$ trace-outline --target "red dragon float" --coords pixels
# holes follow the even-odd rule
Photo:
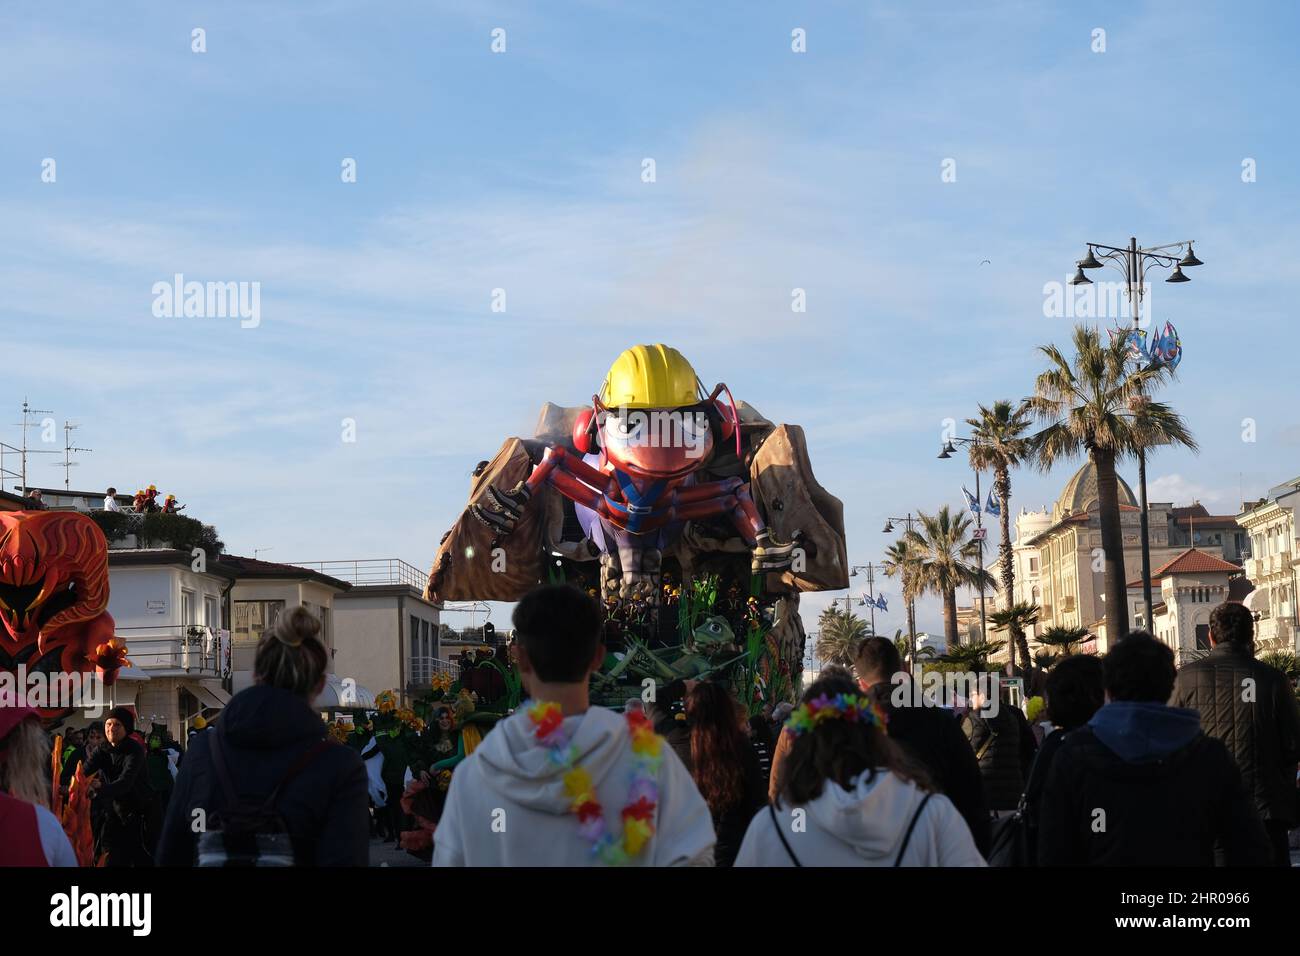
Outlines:
[[[0,671],[53,678],[62,675],[97,673],[107,686],[115,682],[119,670],[126,662],[125,644],[114,637],[114,622],[107,610],[109,598],[108,549],[104,534],[89,517],[75,512],[0,512]],[[43,718],[63,716],[73,708],[68,706],[39,706]]]

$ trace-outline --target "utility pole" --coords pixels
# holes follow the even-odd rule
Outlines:
[[[22,422],[18,424],[22,433],[22,441],[19,449],[21,465],[20,478],[22,495],[26,496],[28,491],[27,472],[27,455],[32,454],[59,454],[54,450],[28,449],[27,431],[34,424],[29,422],[30,417],[36,415],[49,415],[54,413],[50,410],[36,409],[24,398],[22,405]]]
[[[70,468],[75,467],[79,464],[71,460],[72,454],[84,452],[93,452],[93,449],[73,446],[71,439],[71,432],[80,426],[65,420],[64,427],[65,436],[64,459],[62,466],[65,471],[65,491],[70,489]]]

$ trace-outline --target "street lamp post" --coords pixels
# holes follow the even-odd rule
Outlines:
[[[982,525],[982,503],[979,469],[973,469],[975,480],[977,539],[979,544],[978,563],[980,574],[980,618],[981,628],[980,633],[981,641],[987,641],[987,627],[986,616],[983,555],[984,547],[984,537]],[[937,457],[941,459],[950,459],[956,450],[956,444],[980,447],[982,443],[978,437],[966,438],[954,438],[949,439]],[[1014,648],[1009,653],[1014,672]]]
[[[1088,242],[1086,257],[1078,262],[1075,276],[1068,282],[1072,285],[1084,285],[1092,283],[1083,270],[1100,269],[1106,261],[1118,269],[1124,277],[1128,293],[1133,330],[1140,329],[1140,303],[1145,294],[1145,280],[1147,273],[1156,268],[1172,268],[1172,273],[1165,281],[1169,283],[1181,283],[1190,281],[1181,268],[1204,265],[1195,254],[1192,240],[1145,248],[1139,247],[1135,237],[1131,237],[1127,248]],[[1145,457],[1145,446],[1138,446],[1140,533],[1143,591],[1145,609],[1144,626],[1152,629],[1152,599]]]
[[[867,571],[868,589],[869,594],[874,600],[874,572],[876,565],[870,562],[866,565],[858,566],[851,566],[849,573],[850,578],[856,576],[858,571],[863,570]],[[874,612],[876,605],[870,601],[865,601],[859,602],[865,604],[869,607],[871,634],[874,636],[876,632],[874,621]]]
[[[907,598],[907,610],[909,634],[910,656],[910,667],[914,669],[916,662],[916,634],[914,597],[908,593]],[[888,517],[882,533],[889,534],[894,532],[894,522],[899,522],[904,524],[908,533],[912,533],[912,526],[918,519],[909,512],[905,517]],[[900,578],[904,586],[904,592],[910,592],[906,585],[906,581],[901,577],[906,573],[900,569]]]

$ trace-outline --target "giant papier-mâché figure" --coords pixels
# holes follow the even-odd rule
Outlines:
[[[621,573],[620,598],[656,599],[663,550],[671,545],[688,521],[727,517],[751,551],[753,572],[779,571],[790,566],[795,543],[774,541],[751,496],[749,483],[739,476],[701,482],[698,477],[724,442],[734,441],[740,455],[737,406],[720,401],[725,383],[706,392],[690,363],[674,348],[658,344],[633,346],[617,356],[591,406],[576,417],[571,438],[578,455],[550,442],[528,478],[507,490],[490,487],[487,502],[471,505],[470,512],[500,538],[514,531],[535,493],[545,484],[574,503],[577,517],[590,542]]]

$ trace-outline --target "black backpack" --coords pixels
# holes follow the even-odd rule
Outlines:
[[[199,836],[196,848],[196,867],[290,867],[311,862],[297,860],[288,827],[275,806],[284,788],[333,743],[327,739],[319,741],[297,758],[264,800],[240,798],[230,776],[222,736],[219,732],[212,735],[213,764],[225,798],[224,808],[212,814],[206,830]]]

